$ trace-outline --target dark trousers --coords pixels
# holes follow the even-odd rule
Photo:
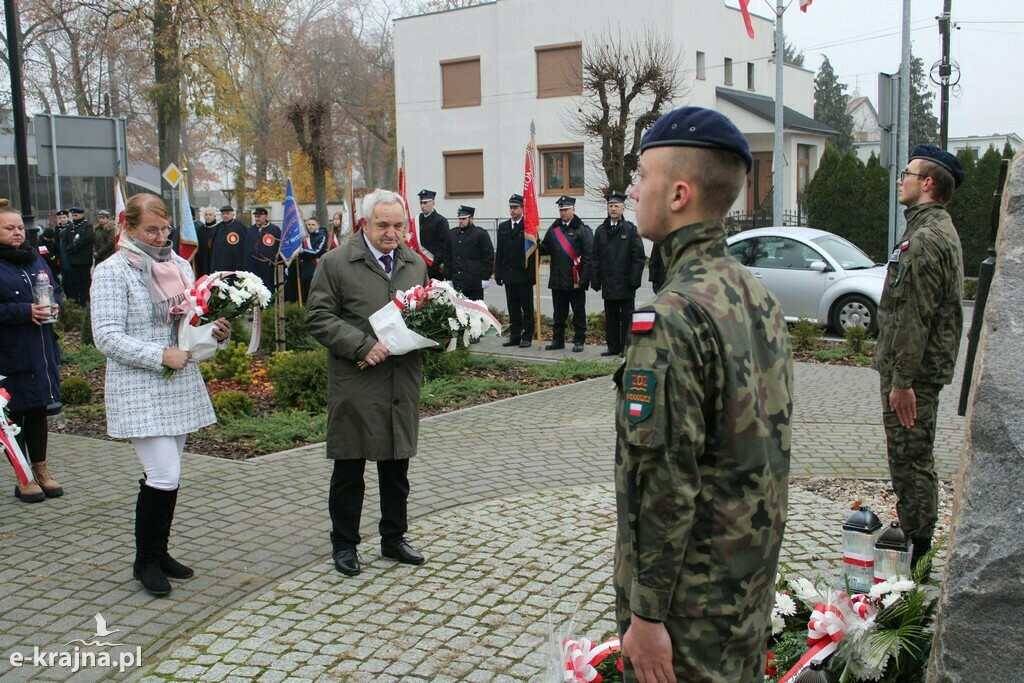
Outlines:
[[[571,290],[560,290],[552,289],[553,309],[553,342],[564,342],[567,317],[571,306],[573,318],[574,343],[584,343],[587,330],[585,305],[586,301],[586,292],[582,288]]]
[[[898,498],[896,506],[901,528],[914,542],[931,540],[938,517],[938,478],[935,470],[933,449],[936,432],[936,418],[939,394],[943,385],[923,382],[914,384],[917,412],[917,418],[912,428],[906,429],[900,424],[898,416],[889,403],[890,385],[884,378],[881,383],[881,395],[883,407],[883,423],[886,435],[888,462],[894,491]]]
[[[85,304],[88,298],[91,281],[90,266],[73,266],[64,270],[62,277],[62,284],[65,294],[81,305]]]
[[[23,453],[32,463],[42,462],[47,459],[48,428],[47,421],[47,409],[45,406],[21,412],[11,412],[11,420],[20,427],[22,431],[15,437]]]
[[[484,289],[460,289],[465,298],[470,299],[468,300],[482,301],[484,297]]]
[[[509,340],[515,342],[532,338],[534,322],[534,296],[532,284],[504,284],[509,320]]]
[[[635,306],[635,298],[628,299],[605,299],[604,304],[606,321],[605,322],[607,347],[609,351],[621,353],[624,349],[628,336],[628,330],[631,320],[631,315]]]
[[[329,499],[329,510],[332,522],[331,540],[333,551],[344,549],[355,549],[361,539],[359,532],[361,513],[365,487],[363,474],[366,461],[362,459],[349,460],[335,460],[330,486]],[[409,459],[376,462],[380,496],[381,518],[378,528],[383,546],[399,541],[408,530],[407,501],[409,492],[408,473]]]

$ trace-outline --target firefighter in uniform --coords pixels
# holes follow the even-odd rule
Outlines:
[[[221,220],[214,229],[211,241],[210,272],[244,270],[248,248],[252,245],[249,236],[251,230],[235,217],[235,211],[229,204],[221,207]]]
[[[509,200],[510,219],[499,224],[497,232],[497,243],[495,259],[495,282],[504,287],[509,318],[509,338],[502,346],[530,348],[534,327],[534,306],[535,258],[533,254],[526,256],[525,245],[523,195],[513,194]]]
[[[614,192],[607,197],[608,217],[595,231],[593,268],[590,283],[593,289],[602,293],[605,308],[607,349],[601,356],[623,355],[630,318],[635,305],[635,294],[640,285],[646,258],[642,240],[635,225],[623,218],[625,194]]]
[[[253,210],[254,232],[252,246],[248,255],[245,269],[257,275],[263,282],[269,291],[276,292],[275,283],[276,260],[280,246],[280,228],[269,222],[269,213],[266,207],[258,207]]]
[[[540,245],[540,255],[549,255],[551,259],[548,288],[552,291],[553,307],[553,341],[544,348],[548,350],[564,349],[568,312],[572,309],[572,322],[574,330],[573,352],[583,352],[587,328],[586,313],[586,296],[592,259],[593,234],[590,228],[575,215],[575,197],[563,196],[557,200],[560,217],[551,224]]]
[[[428,276],[432,278],[443,279],[442,267],[444,246],[447,240],[450,228],[447,218],[438,213],[435,209],[435,202],[436,192],[428,189],[422,189],[418,194],[420,202],[421,213],[419,214],[417,223],[421,247],[431,253],[434,264],[428,267]]]

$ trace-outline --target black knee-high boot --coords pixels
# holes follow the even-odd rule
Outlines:
[[[160,567],[166,577],[170,579],[183,580],[194,577],[194,571],[189,567],[182,564],[169,555],[168,551],[169,537],[175,511],[178,489],[171,491],[161,492],[168,494],[169,502],[166,507],[166,516],[162,539],[162,553],[160,559]]]
[[[145,590],[155,596],[167,595],[171,590],[171,586],[159,564],[163,553],[169,492],[153,489],[140,480],[140,489],[137,500],[135,526],[136,557],[133,566],[133,576],[142,583]]]

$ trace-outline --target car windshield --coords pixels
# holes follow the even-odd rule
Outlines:
[[[876,265],[869,256],[852,243],[836,235],[826,235],[811,240],[824,250],[845,270],[869,269]]]

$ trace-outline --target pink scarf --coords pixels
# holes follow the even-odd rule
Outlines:
[[[122,253],[132,266],[141,272],[153,305],[154,320],[168,323],[172,321],[172,308],[185,300],[191,285],[183,269],[172,259],[173,249],[170,242],[161,247],[154,247],[123,235],[120,244]]]

